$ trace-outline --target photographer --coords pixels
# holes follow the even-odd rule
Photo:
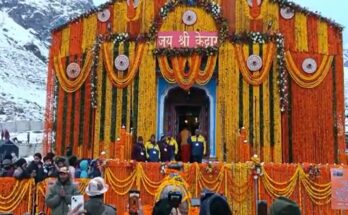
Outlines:
[[[178,188],[178,187],[173,186],[169,185],[171,186],[167,186],[161,194],[161,199],[155,204],[152,215],[181,215],[188,214],[188,204],[186,201],[182,201],[183,197],[182,193]]]

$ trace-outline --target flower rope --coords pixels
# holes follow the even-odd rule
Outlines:
[[[263,166],[263,171],[262,169],[263,174],[261,178],[265,189],[273,198],[282,196],[286,197],[290,197],[294,191],[299,177],[300,168],[298,166],[296,169],[294,174],[289,180],[282,182],[278,182],[271,178],[266,171],[264,167]]]
[[[189,89],[194,84],[204,85],[209,82],[214,72],[216,66],[217,60],[217,55],[212,55],[207,57],[207,64],[203,70],[200,69],[201,61],[202,61],[202,57],[196,54],[195,54],[190,57],[176,56],[170,57],[170,61],[172,65],[172,68],[168,61],[168,56],[159,56],[157,57],[159,65],[160,70],[163,76],[167,82],[172,84],[177,82],[179,86],[184,89]],[[189,71],[184,71],[187,64],[189,68]]]
[[[325,55],[322,57],[322,61],[316,72],[312,75],[307,75],[298,68],[297,64],[294,60],[292,56],[291,52],[287,51],[285,54],[285,58],[286,66],[293,80],[300,86],[304,88],[314,88],[320,85],[327,75],[331,67],[333,60],[334,57],[332,56]]]
[[[107,74],[110,80],[116,87],[120,88],[124,88],[128,86],[134,78],[137,73],[139,66],[141,62],[144,51],[144,43],[138,43],[136,49],[134,43],[131,43],[130,48],[130,54],[129,59],[130,57],[129,67],[127,75],[124,76],[123,73],[126,71],[122,71],[114,70],[114,66],[113,62],[111,58],[112,47],[112,43],[104,43],[103,46],[103,52],[104,64],[106,68],[107,72]]]
[[[255,86],[261,85],[268,76],[273,60],[271,59],[274,57],[275,51],[275,46],[273,43],[269,43],[268,45],[267,43],[267,50],[263,59],[263,66],[261,70],[260,71],[252,72],[248,69],[246,62],[245,55],[241,44],[235,44],[235,51],[236,55],[235,58],[237,59],[239,67],[243,76],[244,80],[248,83]]]
[[[79,76],[73,80],[69,79],[66,74],[66,72],[63,65],[62,66],[61,58],[62,60],[61,54],[58,54],[58,57],[54,57],[54,67],[56,74],[56,75],[61,86],[66,92],[71,93],[76,91],[81,88],[81,87],[86,80],[91,70],[93,59],[92,50],[91,50],[87,52],[85,63],[83,67],[80,72]]]

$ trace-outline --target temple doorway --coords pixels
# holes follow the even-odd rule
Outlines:
[[[177,87],[170,90],[165,98],[164,109],[163,129],[164,133],[170,133],[174,136],[180,141],[180,132],[185,128],[191,131],[193,135],[196,129],[200,129],[204,137],[209,141],[209,136],[210,120],[209,116],[210,110],[210,105],[209,98],[205,90],[193,87],[188,92],[178,87]]]

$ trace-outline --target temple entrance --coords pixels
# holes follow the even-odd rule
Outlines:
[[[164,134],[169,132],[179,140],[180,140],[180,133],[183,129],[187,128],[193,135],[196,128],[201,130],[203,136],[209,141],[209,132],[210,124],[209,113],[210,107],[209,98],[205,90],[197,88],[191,88],[188,92],[178,87],[169,90],[168,94],[165,99],[164,109],[163,130]]]

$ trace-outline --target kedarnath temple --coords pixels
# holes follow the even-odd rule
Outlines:
[[[221,161],[242,161],[245,154],[258,154],[264,162],[298,162],[337,163],[343,161],[345,151],[344,134],[344,112],[342,46],[342,27],[332,21],[286,0],[128,0],[116,0],[107,3],[53,30],[49,61],[45,137],[46,151],[53,150],[60,154],[70,145],[74,153],[82,157],[96,157],[104,150],[110,159],[114,155],[115,145],[123,128],[134,137],[141,136],[148,140],[153,133],[157,138],[168,132],[178,134],[185,125],[192,129],[199,128],[207,140],[209,157]]]

